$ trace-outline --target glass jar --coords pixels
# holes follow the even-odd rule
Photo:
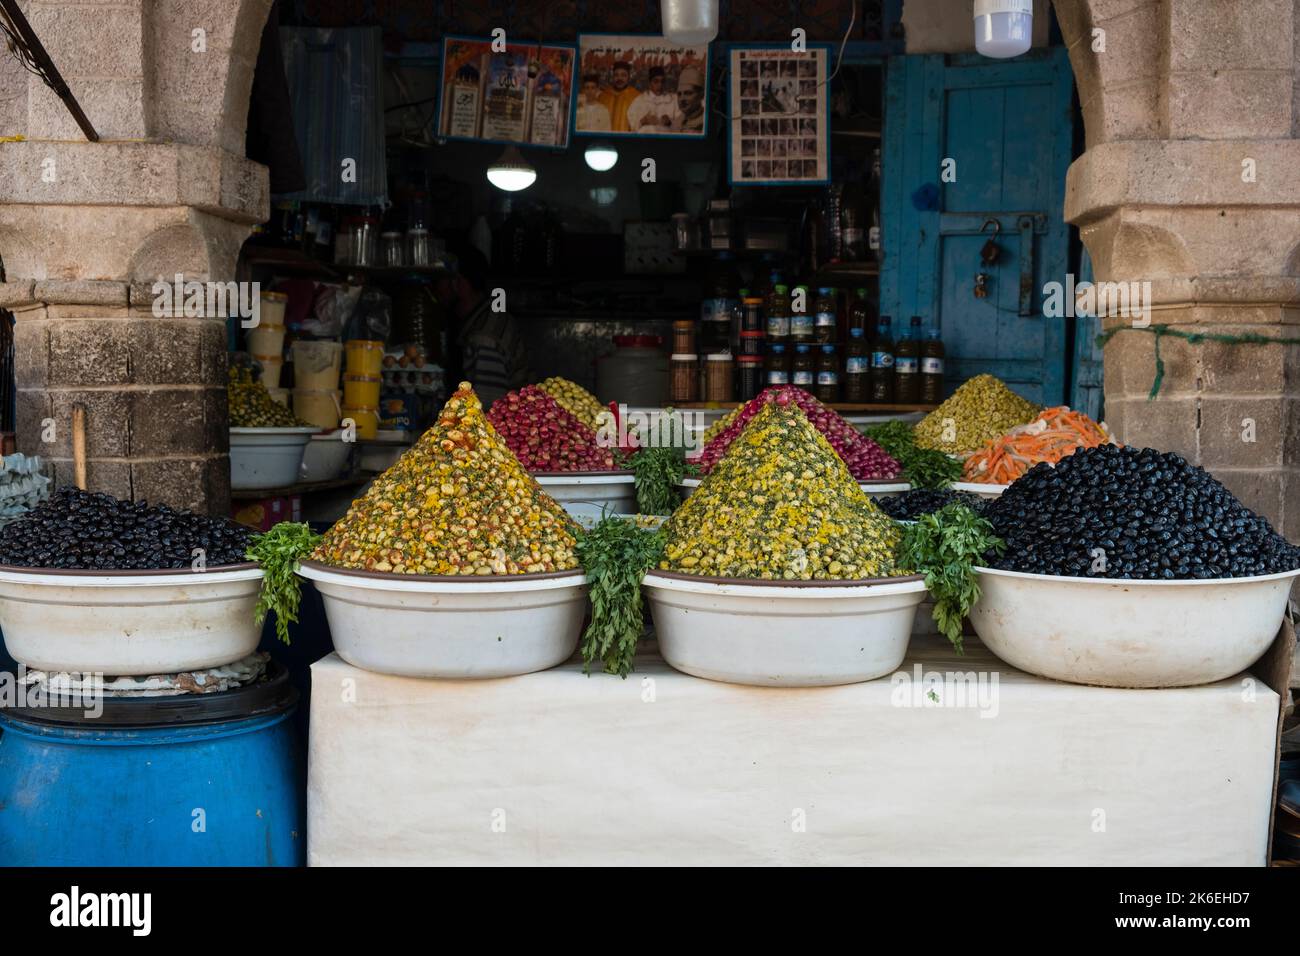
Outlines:
[[[763,331],[742,331],[739,336],[739,355],[761,356],[763,342],[765,337]]]
[[[387,231],[382,233],[381,238],[382,265],[389,268],[400,267],[404,265],[404,244],[402,234],[397,231]]]
[[[372,266],[376,263],[377,241],[377,219],[372,216],[359,216],[354,219],[351,225],[349,249],[351,259],[350,264],[356,266]]]
[[[790,362],[784,344],[770,344],[766,358],[765,367],[766,371],[765,380],[767,386],[777,386],[790,384]]]
[[[823,344],[817,357],[816,370],[816,396],[822,403],[834,403],[840,401],[839,363],[834,344]]]
[[[742,299],[742,309],[741,332],[762,332],[764,329],[763,298],[754,296],[747,296]]]
[[[733,361],[730,353],[714,353],[706,357],[706,381],[705,400],[712,402],[730,402],[734,400]]]
[[[673,321],[673,353],[684,354],[694,354],[696,345],[696,324],[694,320],[684,319]]]
[[[763,387],[764,381],[763,357],[756,355],[742,355],[737,357],[738,399],[742,402],[747,402],[756,397]]]
[[[795,355],[791,364],[791,384],[811,391],[815,385],[816,375],[816,364],[810,346],[806,344],[800,344],[795,347]]]
[[[698,397],[699,374],[697,354],[673,353],[670,357],[670,400],[676,403],[697,401]]]
[[[407,235],[407,256],[410,265],[418,267],[426,267],[430,265],[430,245],[428,229],[415,227],[408,230]]]

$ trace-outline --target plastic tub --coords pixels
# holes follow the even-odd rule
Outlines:
[[[266,326],[279,327],[283,330],[288,299],[287,294],[278,292],[262,292],[260,296],[259,311],[259,327]]]
[[[270,388],[268,392],[272,400],[287,408],[291,407],[291,400],[292,390],[283,388]]]
[[[637,510],[634,474],[629,471],[608,472],[580,472],[536,473],[534,477],[546,492],[566,509],[570,515],[595,512],[602,512],[634,514]]]
[[[299,699],[283,666],[272,662],[262,683],[215,693],[145,698],[102,698],[102,707],[55,708],[32,706],[5,709],[0,721],[0,858],[9,866],[102,867],[127,866],[296,866],[304,863],[303,760],[291,717]]]
[[[286,328],[282,325],[273,325],[262,322],[247,331],[248,352],[261,356],[282,356]]]
[[[305,447],[311,438],[319,429],[311,427],[260,428],[231,427],[230,435],[231,489],[238,490],[276,488],[291,485],[298,481]]]
[[[383,341],[367,340],[352,340],[344,343],[347,374],[376,377],[381,374],[384,355],[384,345]]]
[[[951,487],[955,491],[972,493],[982,498],[993,499],[1000,497],[1011,484],[997,484],[974,482],[954,482]]]
[[[300,470],[301,480],[308,482],[332,480],[346,474],[355,443],[342,441],[344,432],[340,430],[327,434],[318,434],[311,437],[304,450]]]
[[[545,669],[567,660],[575,651],[586,610],[586,577],[582,571],[490,577],[452,577],[377,573],[334,568],[312,561],[302,561],[299,574],[314,582],[323,599],[335,651],[347,662],[367,670],[403,676],[465,679],[513,676]]]
[[[338,388],[342,359],[343,347],[339,342],[307,340],[300,339],[293,342],[290,350],[294,365],[295,387],[299,389],[332,392]]]
[[[254,564],[201,571],[128,571],[106,572],[0,567],[0,629],[11,657],[30,668],[136,676],[193,670],[231,663],[255,651],[262,631],[254,622],[253,613],[263,573]]]
[[[856,582],[755,582],[652,571],[643,581],[663,658],[674,668],[695,676],[731,683],[778,687],[808,687],[854,683],[875,679],[895,671],[904,660],[917,608],[927,593],[921,575]]]
[[[265,355],[252,353],[252,357],[262,369],[259,381],[268,389],[279,388],[284,361],[282,354]]]
[[[377,435],[379,423],[379,411],[377,407],[357,407],[345,405],[342,409],[340,422],[351,420],[355,426],[356,437],[361,440],[374,440]]]
[[[1252,665],[1269,648],[1282,622],[1291,586],[1300,570],[1264,576],[1207,580],[1132,580],[1040,575],[977,567],[981,597],[968,614],[984,645],[1008,664],[1034,674],[1071,683],[1132,688],[1177,687],[1211,683],[1234,676]]]
[[[298,418],[324,429],[332,429],[338,427],[341,417],[341,391],[335,390],[323,391],[294,388],[293,393],[293,411]]]
[[[380,395],[381,379],[379,375],[369,376],[346,374],[343,377],[343,404],[348,407],[357,408],[378,408]]]

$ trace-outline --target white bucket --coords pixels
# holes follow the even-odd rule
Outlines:
[[[231,487],[235,491],[285,487],[298,482],[304,450],[312,435],[319,430],[313,427],[255,428],[247,427],[231,427],[230,433]]]
[[[296,417],[322,429],[336,429],[341,422],[342,410],[340,400],[342,392],[338,390],[317,390],[294,388],[293,393],[293,410]]]
[[[355,443],[342,441],[345,432],[338,430],[329,434],[320,434],[312,435],[303,452],[300,470],[300,479],[305,482],[329,481],[345,474]]]
[[[651,571],[642,582],[651,608],[661,654],[672,667],[689,674],[723,682],[776,687],[807,687],[854,683],[875,679],[895,671],[904,660],[917,608],[927,593],[920,575],[865,582],[754,582]]]
[[[1211,683],[1234,676],[1252,665],[1269,647],[1281,626],[1291,586],[1300,570],[1265,576],[1203,580],[1127,580],[1045,575],[976,568],[981,596],[968,615],[983,644],[1008,664],[1034,674],[1071,683],[1132,688],[1178,687]]]
[[[402,676],[445,678],[492,678],[518,675],[546,669],[567,660],[576,649],[587,604],[585,575],[583,571],[483,577],[451,577],[377,573],[334,568],[312,561],[302,561],[299,574],[314,582],[323,599],[334,648],[345,661],[363,669]]]
[[[291,346],[291,354],[294,365],[294,385],[296,389],[316,391],[335,391],[339,386],[343,352],[343,344],[333,341],[321,341],[298,339]]]
[[[202,571],[118,572],[0,568],[0,625],[7,650],[14,659],[32,669],[141,676],[201,669],[231,663],[255,651],[262,629],[254,623],[254,610],[263,573],[259,567],[243,565]]]
[[[271,325],[264,322],[249,330],[247,335],[249,352],[259,356],[282,356],[286,330],[283,325]]]

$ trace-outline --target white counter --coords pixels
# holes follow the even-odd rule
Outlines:
[[[1049,682],[1005,667],[976,642],[961,659],[939,638],[916,637],[900,678],[836,688],[778,690],[720,684],[679,674],[654,657],[643,658],[630,679],[582,675],[578,663],[515,679],[447,682],[388,677],[355,669],[331,654],[312,668],[308,843],[310,864],[905,864],[1263,865],[1268,841],[1279,697],[1260,680],[1239,678],[1196,689],[1104,690]],[[974,672],[986,681],[972,706],[957,706],[957,685],[938,688],[939,706],[912,682],[917,664],[926,672]]]

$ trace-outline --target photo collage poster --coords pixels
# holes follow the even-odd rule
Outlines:
[[[574,47],[557,44],[506,44],[503,50],[493,52],[491,39],[445,37],[443,43],[443,71],[437,134],[445,138],[491,141],[562,148],[568,146],[576,53]]]
[[[730,96],[729,173],[732,184],[813,184],[829,182],[829,120],[827,87],[828,50],[822,46],[798,53],[787,48],[732,48],[729,81]]]
[[[703,137],[708,130],[709,94],[709,45],[689,46],[673,45],[660,35],[583,34],[579,36],[578,94],[574,128],[578,135]]]

